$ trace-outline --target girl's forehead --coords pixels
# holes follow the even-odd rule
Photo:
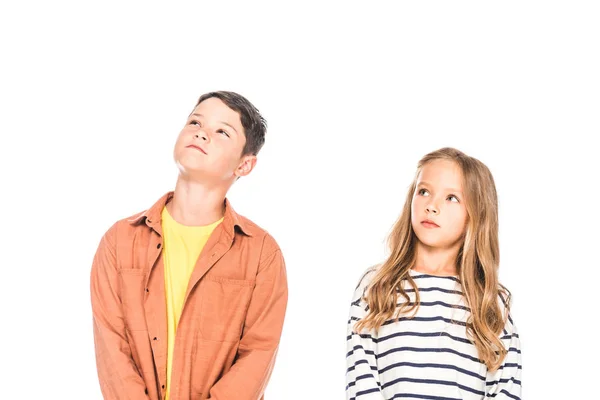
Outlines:
[[[463,185],[463,174],[460,167],[456,162],[448,160],[433,160],[424,165],[419,172],[417,179],[417,184],[422,184],[445,188],[461,190]]]

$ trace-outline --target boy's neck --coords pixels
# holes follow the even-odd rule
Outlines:
[[[223,217],[225,209],[225,197],[227,192],[227,188],[217,187],[211,187],[205,184],[187,179],[180,175],[177,180],[173,197],[166,206],[169,213],[174,220],[181,224],[189,226],[204,226],[209,225],[217,221]]]

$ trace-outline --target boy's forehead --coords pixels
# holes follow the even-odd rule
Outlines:
[[[202,115],[206,117],[209,116],[223,116],[234,119],[240,120],[240,116],[238,112],[232,109],[219,98],[213,97],[203,101],[195,107],[193,113]]]
[[[228,125],[234,129],[236,133],[245,136],[245,130],[241,120],[240,113],[232,109],[220,99],[215,97],[213,97],[205,100],[196,106],[190,115],[190,117],[194,117],[209,121],[210,122],[222,123]]]

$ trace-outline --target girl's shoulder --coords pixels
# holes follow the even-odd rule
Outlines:
[[[512,301],[512,296],[510,291],[504,285],[500,284],[499,283],[498,294],[498,303],[500,307],[500,309],[504,312],[509,312],[511,307]]]
[[[362,273],[357,286],[356,285],[356,289],[366,289],[372,281],[381,266],[381,264],[378,264],[371,266],[368,268]]]

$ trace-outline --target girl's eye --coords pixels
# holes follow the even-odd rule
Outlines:
[[[196,125],[200,126],[200,123],[197,121],[194,120],[190,122],[190,125]]]
[[[457,197],[453,195],[449,195],[447,199],[453,202],[457,202],[458,203],[459,201]]]
[[[418,192],[418,194],[422,196],[426,196],[430,194],[429,193],[427,189],[420,189]]]

